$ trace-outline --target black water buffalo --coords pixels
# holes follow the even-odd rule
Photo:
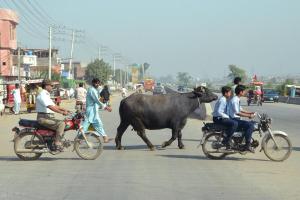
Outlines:
[[[178,137],[178,146],[181,150],[184,146],[181,140],[182,136],[181,130],[184,128],[188,117],[193,111],[199,107],[200,103],[208,103],[217,99],[217,96],[204,87],[196,87],[193,92],[162,95],[155,95],[155,96],[139,94],[135,93],[121,101],[119,109],[120,120],[120,124],[117,130],[117,134],[115,140],[117,149],[122,150],[121,139],[123,134],[130,124],[136,132],[143,140],[151,150],[155,150],[153,145],[146,136],[145,129],[154,130],[168,128],[172,129],[172,136],[170,140],[163,143],[161,147],[165,147],[169,145]]]

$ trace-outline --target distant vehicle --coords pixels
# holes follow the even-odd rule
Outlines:
[[[179,85],[177,89],[177,91],[182,92],[187,92],[187,88],[185,86]]]
[[[153,79],[146,79],[144,82],[144,88],[145,92],[150,91],[152,92],[154,88],[155,82]]]
[[[263,101],[266,101],[279,102],[279,94],[276,90],[272,89],[264,89],[263,92]]]
[[[161,94],[165,94],[165,91],[163,85],[162,87],[160,83],[159,85],[155,86],[153,90],[153,95]]]

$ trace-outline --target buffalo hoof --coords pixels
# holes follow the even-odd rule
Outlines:
[[[115,148],[118,150],[124,150],[126,149],[122,146],[120,146]]]
[[[178,145],[179,149],[185,149],[185,146],[184,145],[180,145],[179,147]]]
[[[161,146],[161,148],[166,148],[164,147],[168,146],[167,142],[163,142]]]

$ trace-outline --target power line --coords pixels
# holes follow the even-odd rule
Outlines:
[[[33,13],[29,7],[25,4],[24,3],[23,1],[18,1],[22,3],[21,7],[15,0],[11,0],[11,1],[15,6],[23,15],[23,17],[27,18],[30,21],[34,21],[38,23],[42,27],[48,28],[48,25],[45,24],[45,22],[41,21],[39,17],[34,14],[34,11]],[[24,11],[22,7],[25,7],[25,13]],[[32,18],[30,15],[30,14],[33,16]],[[27,11],[29,12],[26,12]]]
[[[48,24],[53,24],[51,25],[55,24],[55,21],[54,20],[52,21],[51,17],[47,17],[43,12],[39,11],[43,9],[40,8],[42,7],[38,8],[35,6],[38,5],[33,3],[29,0],[25,0],[34,10],[34,11],[40,15],[42,19],[43,18],[46,22],[47,20]]]
[[[53,19],[44,9],[39,3],[38,1],[34,0],[32,1],[34,1],[34,5],[35,5],[39,8],[37,9],[42,11],[41,12],[53,22],[55,23],[53,24],[59,24],[55,22],[57,21]],[[27,0],[29,1],[31,0]]]
[[[39,27],[32,23],[31,23],[30,19],[28,20],[27,16],[23,15],[22,19],[21,17],[22,22],[28,26],[30,27],[28,27],[31,31],[31,27],[30,29],[31,26],[33,30],[34,28],[35,32],[39,33],[37,34],[47,38],[48,37],[44,35],[43,31],[40,31]],[[8,7],[9,8],[11,9],[12,8],[10,4],[5,0],[4,1],[4,2]],[[12,2],[14,3],[13,0]]]

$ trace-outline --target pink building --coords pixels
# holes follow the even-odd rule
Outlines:
[[[12,64],[13,66],[12,60],[13,50],[17,48],[16,29],[16,27],[18,23],[18,18],[17,14],[13,11],[8,9],[0,9],[0,75],[5,76],[9,76],[13,75],[12,72]]]

